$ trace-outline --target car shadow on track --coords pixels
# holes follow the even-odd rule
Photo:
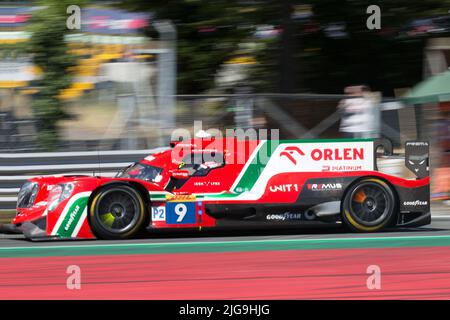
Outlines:
[[[147,234],[140,235],[138,239],[167,238],[175,238],[184,237],[188,238],[209,237],[257,237],[298,236],[304,236],[310,238],[340,237],[344,236],[353,237],[372,237],[396,234],[402,234],[406,235],[412,233],[449,231],[447,229],[433,228],[393,228],[387,229],[382,232],[374,233],[355,233],[350,231],[344,227],[338,226],[340,227],[300,228],[282,228],[278,229],[268,228],[229,230],[231,229],[209,230],[204,230],[200,231],[196,230],[153,230]]]
[[[244,227],[229,229],[231,228],[207,229],[185,229],[181,230],[167,229],[153,229],[138,235],[135,239],[123,240],[119,240],[124,242],[135,241],[142,241],[156,239],[169,239],[178,240],[184,239],[225,238],[221,240],[224,240],[238,237],[255,239],[259,238],[266,239],[275,239],[279,238],[288,239],[296,238],[313,239],[340,238],[356,238],[379,237],[404,236],[421,234],[425,233],[428,235],[450,230],[446,229],[429,227],[411,228],[393,228],[387,229],[382,232],[372,233],[353,233],[341,225],[322,227],[312,226],[298,228],[288,227],[280,227],[274,228],[264,227],[252,228]],[[47,243],[56,242],[61,243],[65,242],[69,243],[78,242],[90,243],[102,241],[103,242],[114,242],[114,240],[103,240],[89,239],[85,240],[75,239],[50,239],[46,238],[29,240],[24,238],[17,238],[17,236],[10,240],[25,242],[32,242]]]

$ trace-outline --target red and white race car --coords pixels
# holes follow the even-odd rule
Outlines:
[[[173,143],[171,149],[151,155],[118,173],[117,177],[70,176],[36,177],[23,184],[18,197],[17,212],[11,226],[29,238],[49,237],[53,238],[106,239],[130,239],[144,229],[169,228],[204,228],[231,225],[269,224],[276,225],[323,223],[344,223],[353,231],[372,232],[391,226],[415,227],[430,223],[429,174],[428,142],[406,142],[405,164],[416,175],[416,179],[406,179],[379,172],[376,167],[377,149],[381,144],[388,153],[390,146],[371,140],[293,140],[287,141],[255,140],[239,140],[235,138],[197,139]]]

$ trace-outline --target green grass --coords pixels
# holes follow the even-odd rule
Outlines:
[[[15,215],[15,210],[1,210],[0,213],[0,224],[9,223],[11,222],[11,220]]]

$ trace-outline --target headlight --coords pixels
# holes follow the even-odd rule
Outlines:
[[[17,207],[20,208],[27,208],[32,206],[33,205],[40,187],[38,185],[36,182],[26,182],[22,187],[19,192],[17,202]]]
[[[74,187],[75,186],[71,183],[66,183],[68,184],[61,184],[53,186],[49,193],[48,200],[49,205],[48,206],[48,211],[52,211],[55,210],[58,205],[62,202],[70,197],[73,191]]]

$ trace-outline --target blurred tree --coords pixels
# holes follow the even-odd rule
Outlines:
[[[276,30],[281,31],[279,36],[263,38],[258,40],[252,39],[258,43],[253,53],[258,63],[252,66],[250,73],[249,80],[251,84],[257,91],[264,92],[275,92],[290,93],[299,91],[299,82],[300,66],[296,58],[297,54],[301,47],[301,43],[297,41],[296,34],[296,26],[295,22],[292,18],[295,6],[299,1],[291,0],[262,0],[253,2],[254,9],[250,17],[251,21],[255,26],[262,25],[266,25],[273,26]]]
[[[129,10],[154,12],[156,15],[155,19],[170,19],[177,27],[177,47],[178,79],[177,83],[178,93],[200,93],[214,86],[214,77],[221,64],[237,50],[239,44],[248,34],[248,22],[246,9],[248,5],[241,4],[235,0],[217,0],[211,1],[189,0],[128,0],[122,2],[121,7]],[[158,36],[154,32],[152,36]]]
[[[297,41],[302,43],[303,50],[298,53],[297,60],[302,67],[302,89],[310,91],[326,93],[340,93],[346,85],[366,83],[377,90],[383,91],[387,95],[392,95],[394,88],[411,86],[422,79],[423,51],[426,40],[430,35],[413,38],[399,38],[399,32],[403,29],[413,20],[436,15],[445,15],[448,11],[449,0],[428,0],[420,1],[398,0],[394,1],[382,0],[371,2],[360,0],[312,0],[314,16],[308,21],[298,21],[297,26]],[[378,5],[381,10],[381,30],[369,30],[366,25],[367,20],[370,15],[366,12],[368,5]],[[307,25],[312,21],[320,28],[314,33],[307,33]]]
[[[424,35],[414,38],[400,38],[398,33],[415,19],[449,14],[450,0],[425,0],[420,2],[403,0],[394,1],[382,0],[371,2],[360,0],[285,0],[281,1],[263,0],[254,18],[255,23],[268,23],[281,26],[284,31],[288,25],[288,34],[276,39],[259,41],[265,49],[256,53],[259,64],[253,67],[251,78],[259,90],[289,92],[293,87],[296,92],[309,91],[321,93],[342,93],[343,88],[348,85],[365,83],[377,90],[383,91],[386,95],[393,95],[393,88],[408,87],[418,82],[422,79],[423,51],[426,41],[431,35]],[[369,16],[366,12],[368,5],[377,4],[381,10],[381,30],[369,30],[366,25]],[[304,8],[311,7],[311,12]]]
[[[75,65],[75,58],[68,53],[67,46],[63,38],[69,31],[66,25],[66,20],[69,16],[66,12],[68,6],[76,4],[80,5],[82,1],[74,0],[40,0],[36,3],[41,7],[33,13],[28,29],[32,35],[30,40],[27,44],[26,49],[32,56],[34,64],[40,68],[43,72],[40,79],[36,81],[39,91],[32,103],[32,107],[34,115],[38,122],[38,140],[42,149],[47,150],[53,150],[57,148],[59,140],[58,121],[65,118],[67,115],[63,109],[63,103],[58,97],[60,91],[69,87],[71,83],[71,75],[68,71],[68,68]]]
[[[154,11],[159,19],[170,19],[176,23],[178,31],[178,88],[180,93],[198,93],[212,87],[215,73],[219,67],[238,47],[243,41],[257,43],[252,53],[258,62],[252,67],[249,82],[257,91],[339,93],[347,85],[364,83],[391,96],[393,88],[410,86],[419,81],[422,75],[423,49],[427,36],[411,39],[400,39],[397,33],[414,19],[448,14],[450,0],[425,0],[421,1],[399,0],[381,0],[368,2],[363,0],[223,0],[206,1],[196,0],[128,0],[123,2],[122,6],[129,9]],[[255,25],[273,25],[283,31],[278,38],[256,40],[253,36]],[[369,15],[366,11],[369,5],[378,5],[381,10],[381,30],[369,30],[366,25]]]
[[[283,30],[280,41],[281,48],[280,59],[280,81],[279,88],[282,93],[294,93],[297,89],[297,74],[299,70],[295,68],[295,53],[298,49],[298,42],[294,38],[294,25],[292,17],[293,11],[292,0],[281,0],[281,29]]]

